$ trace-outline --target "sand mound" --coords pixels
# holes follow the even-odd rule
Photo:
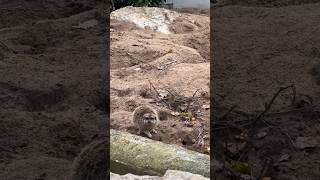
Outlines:
[[[111,128],[127,131],[136,134],[137,132],[133,125],[131,118],[131,114],[138,105],[154,103],[152,92],[150,95],[150,83],[154,85],[157,90],[162,91],[169,88],[180,96],[188,98],[192,97],[196,90],[201,88],[201,92],[209,93],[209,18],[208,14],[199,14],[198,11],[178,12],[174,12],[159,8],[137,8],[128,7],[127,10],[133,13],[134,20],[152,22],[156,25],[163,24],[173,33],[167,34],[158,31],[160,29],[145,29],[137,27],[133,27],[136,22],[125,20],[117,17],[111,21],[111,78]],[[205,124],[204,132],[209,133],[209,110],[201,110],[201,114],[193,126],[188,126],[178,117],[171,116],[167,117],[160,123],[158,134],[152,138],[168,143],[181,145],[204,153],[206,149],[197,147],[190,141],[195,141],[197,134],[197,129],[202,123]],[[153,20],[163,20],[163,14],[168,14],[175,17],[171,17],[166,21],[171,23],[160,23]],[[209,104],[209,98],[198,97],[200,104]],[[209,144],[209,137],[204,141],[207,147]],[[119,12],[123,15],[126,13],[123,8]],[[154,9],[158,10],[154,12],[148,12]],[[161,12],[160,15],[154,13]]]

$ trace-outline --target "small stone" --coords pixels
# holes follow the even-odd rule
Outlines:
[[[209,180],[209,178],[204,177],[201,175],[195,174],[188,172],[179,171],[175,170],[167,170],[167,171],[163,177],[163,180],[187,180],[185,179],[194,180]]]
[[[195,122],[193,121],[189,122],[191,121],[186,121],[186,126],[189,127],[194,127],[195,126]]]
[[[173,116],[179,116],[181,114],[178,112],[171,112],[170,114]]]
[[[244,140],[249,136],[247,134],[242,132],[240,135],[236,135],[235,138],[240,140]]]
[[[187,108],[187,106],[182,106],[184,105],[180,106],[180,110],[183,111],[185,111]]]
[[[163,70],[165,68],[161,66],[160,66],[156,68],[159,70]]]
[[[200,108],[205,109],[209,109],[210,107],[210,105],[202,105],[202,107]]]
[[[244,180],[253,180],[253,179],[250,175],[242,174],[239,176]]]
[[[205,148],[205,153],[206,153],[210,154],[210,147],[206,147],[208,148]]]
[[[137,67],[139,68],[136,68],[133,70],[137,71],[141,70],[141,68]]]
[[[261,139],[267,136],[267,132],[259,132],[257,135],[258,138]]]
[[[206,133],[203,137],[204,140],[208,140],[209,138],[207,134]]]

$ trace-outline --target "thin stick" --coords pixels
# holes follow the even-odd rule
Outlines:
[[[233,105],[226,113],[219,118],[217,119],[219,120],[223,119],[233,111],[237,106],[238,105]]]
[[[160,96],[160,95],[156,88],[154,86],[151,82],[152,81],[148,80],[150,84],[150,85],[154,90],[157,94],[158,96],[159,98]],[[160,101],[164,102],[168,107],[169,105],[167,103],[167,102],[160,98]]]
[[[281,92],[289,88],[293,88],[295,86],[293,85],[289,85],[291,86],[283,87],[279,88],[279,89],[274,95],[268,104],[265,105],[265,110],[259,114],[255,120],[253,121],[253,125],[263,117],[270,109],[275,100],[279,95]]]
[[[197,89],[194,93],[191,99],[188,104],[187,109],[188,111],[190,106],[190,105],[196,94],[199,90],[200,90],[202,89]]]

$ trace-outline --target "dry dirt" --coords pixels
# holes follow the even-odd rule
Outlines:
[[[85,145],[106,132],[107,100],[106,92],[107,76],[106,46],[107,42],[106,15],[101,9],[106,9],[101,1],[84,0],[76,1],[62,0],[58,1],[52,0],[17,0],[13,1],[5,0],[0,2],[0,85],[0,179],[12,180],[23,179],[61,179],[65,178],[72,161]],[[77,28],[78,25],[89,20],[96,20],[97,25],[83,29]]]
[[[112,128],[125,131],[136,134],[137,130],[134,126],[131,118],[133,110],[138,106],[144,104],[151,104],[170,113],[163,113],[159,127],[157,128],[158,134],[154,135],[153,139],[167,143],[180,145],[201,152],[206,152],[209,145],[209,113],[209,109],[202,109],[201,106],[210,104],[209,97],[209,81],[210,59],[209,55],[210,51],[209,36],[210,32],[209,27],[210,24],[208,11],[193,10],[184,10],[179,18],[172,24],[170,28],[173,33],[168,35],[148,30],[138,28],[134,25],[123,21],[111,20],[111,73],[110,77],[111,85],[111,90],[110,94],[111,102],[111,119],[110,124]],[[181,108],[186,105],[185,101],[177,102],[178,100],[167,101],[167,104],[162,101],[157,100],[158,94],[155,92],[162,90],[164,95],[170,96],[174,98],[191,98],[198,89],[200,89],[191,100],[194,104],[189,107],[195,106],[200,107],[196,118],[192,121],[185,121],[178,117],[171,115],[170,112],[181,112]],[[204,144],[201,148],[197,142],[198,129],[203,127]]]
[[[213,39],[211,43],[213,76],[212,93],[214,100],[215,121],[212,129],[214,133],[214,157],[229,164],[233,161],[238,161],[249,163],[251,170],[248,174],[256,178],[263,176],[281,180],[301,180],[306,179],[315,180],[320,178],[320,156],[319,152],[320,144],[320,109],[319,105],[320,99],[319,89],[320,67],[320,28],[319,24],[320,16],[320,3],[311,0],[301,1],[295,0],[267,1],[257,0],[219,1],[211,11],[212,31]],[[292,87],[280,93],[262,118],[257,120],[257,124],[251,124],[265,108],[265,103],[269,103],[276,92],[281,88],[294,83],[296,96],[294,102]],[[217,179],[241,179],[235,174],[231,175],[228,171],[217,173]],[[227,113],[233,105],[238,105],[231,112]]]

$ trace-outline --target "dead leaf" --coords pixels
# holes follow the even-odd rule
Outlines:
[[[257,135],[258,138],[261,139],[265,137],[266,135],[267,137],[267,132],[259,132]]]
[[[175,127],[176,125],[177,124],[172,124],[171,127]]]
[[[200,108],[205,109],[209,109],[210,107],[210,105],[202,105],[202,107]]]
[[[279,158],[278,162],[288,161],[290,157],[290,155],[286,154],[283,155]]]

